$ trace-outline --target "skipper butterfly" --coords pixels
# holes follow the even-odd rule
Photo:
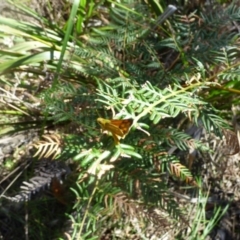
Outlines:
[[[113,119],[110,120],[102,118],[98,118],[97,121],[100,125],[103,131],[106,131],[111,132],[112,135],[114,139],[114,141],[116,145],[120,143],[120,139],[125,137],[129,131],[130,128],[133,122],[133,119],[125,119],[121,120]]]

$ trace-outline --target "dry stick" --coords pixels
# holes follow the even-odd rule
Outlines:
[[[169,17],[178,9],[173,5],[168,5],[167,9],[159,16],[154,24],[151,28],[152,32],[153,31],[160,25]]]
[[[23,172],[30,164],[29,162],[28,164],[26,164],[22,171],[16,176],[13,180],[6,188],[0,196],[0,198],[3,197],[5,197],[4,194],[13,184]],[[14,171],[6,177],[0,182],[1,183],[6,180],[6,178],[13,174],[13,172],[16,172]],[[19,168],[21,167],[20,165]]]
[[[150,32],[154,32],[156,28],[160,25],[169,17],[178,9],[176,7],[172,5],[168,5],[167,9],[159,16],[153,25],[149,27],[145,33],[141,36],[141,38],[145,38]]]
[[[29,223],[28,219],[29,221],[28,205],[27,201],[26,203],[25,201],[25,224],[24,228],[25,232],[25,240],[29,240],[29,224],[27,223]]]

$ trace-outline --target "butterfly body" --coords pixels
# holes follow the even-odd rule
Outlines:
[[[133,119],[121,119],[123,120],[115,119],[111,119],[98,118],[97,121],[100,125],[103,131],[106,131],[111,132],[112,135],[114,139],[115,144],[119,144],[119,141],[120,139],[125,137],[129,131],[130,128],[133,122]]]

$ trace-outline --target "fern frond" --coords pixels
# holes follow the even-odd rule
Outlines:
[[[51,155],[53,160],[55,158],[61,153],[61,147],[62,143],[60,135],[54,134],[50,134],[52,135],[44,135],[42,136],[45,140],[38,141],[37,143],[33,144],[33,145],[37,150],[33,157],[39,156],[37,157],[39,158],[49,158]]]
[[[65,176],[70,172],[69,168],[63,163],[61,162],[45,160],[42,160],[38,162],[34,168],[34,176],[27,181],[23,182],[20,188],[20,193],[19,193],[15,196],[14,197],[4,196],[3,197],[11,201],[18,202],[25,201],[29,201],[31,198],[35,193],[45,189],[45,188],[49,188],[51,183],[54,178],[58,179],[62,179]]]
[[[181,112],[186,113],[190,112],[195,115],[198,115],[197,105],[204,104],[204,102],[197,98],[192,97],[192,94],[187,91],[187,88],[185,89],[176,86],[172,89],[171,87],[165,88],[164,90],[160,90],[152,85],[149,81],[138,90],[136,91],[131,90],[126,92],[126,100],[129,109],[134,112],[139,113],[139,115],[135,117],[135,122],[136,122],[147,115],[149,115],[149,117],[156,125],[162,118],[171,117],[175,117]],[[110,106],[113,106],[119,110],[124,107],[123,103],[119,102],[118,96],[115,94],[116,90],[108,85],[105,84],[105,89],[98,94],[106,101],[108,101]],[[104,101],[103,99],[99,101]]]
[[[169,162],[169,171],[170,173],[178,178],[182,179],[183,180],[187,182],[185,183],[191,184],[197,186],[197,184],[192,175],[190,171],[183,165],[180,162],[176,161],[171,161],[173,162]]]

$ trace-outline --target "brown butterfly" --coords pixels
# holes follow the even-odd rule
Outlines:
[[[102,118],[98,118],[97,121],[100,125],[103,131],[106,131],[111,132],[112,135],[114,139],[114,141],[116,145],[120,143],[120,139],[125,137],[129,131],[130,128],[133,122],[133,119],[125,119],[121,120],[113,119],[110,120]]]

